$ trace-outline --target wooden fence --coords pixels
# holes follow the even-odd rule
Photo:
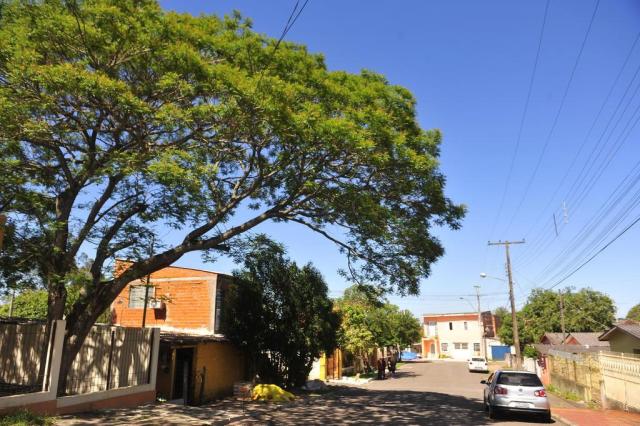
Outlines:
[[[155,389],[159,344],[159,329],[94,326],[75,359],[67,379],[66,396],[57,396],[66,323],[62,320],[55,321],[50,328],[41,323],[1,320],[0,325],[0,414],[20,408],[28,408],[39,412],[55,414],[103,408],[131,406],[155,400]]]

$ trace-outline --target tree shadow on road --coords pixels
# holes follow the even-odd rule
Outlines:
[[[483,409],[481,401],[453,395],[431,392],[376,390],[356,388],[343,388],[330,395],[315,400],[283,407],[279,410],[254,417],[259,423],[274,424],[297,424],[318,425],[341,424],[395,424],[406,425],[410,424],[429,425],[476,425],[500,423],[504,421],[520,420],[525,421],[536,421],[536,418],[506,416],[502,419],[494,421],[489,420]]]

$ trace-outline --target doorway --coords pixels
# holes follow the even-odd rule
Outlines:
[[[194,348],[177,348],[176,351],[175,367],[173,381],[173,391],[172,400],[182,400],[185,405],[190,403],[192,401],[193,393],[193,368]]]

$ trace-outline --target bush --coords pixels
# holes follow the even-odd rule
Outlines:
[[[523,353],[524,357],[532,358],[537,359],[539,356],[539,354],[535,347],[528,345],[524,347]]]

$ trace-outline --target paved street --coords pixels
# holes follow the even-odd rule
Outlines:
[[[173,406],[169,404],[156,405],[127,410],[113,410],[96,415],[71,416],[61,419],[59,425],[174,424],[227,424],[230,418],[233,425],[252,424],[325,425],[344,424],[387,424],[476,425],[489,424],[512,425],[539,424],[535,419],[510,417],[491,422],[482,409],[482,386],[479,382],[487,375],[468,373],[465,363],[451,362],[406,364],[401,367],[396,378],[371,382],[362,388],[344,387],[335,392],[319,397],[301,398],[294,403],[282,405],[253,403],[242,405],[236,402],[222,402],[200,407]]]
[[[364,389],[353,388],[344,390],[327,398],[325,403],[308,406],[293,405],[265,415],[262,420],[270,420],[277,424],[382,424],[476,425],[497,423],[503,425],[539,424],[538,419],[511,417],[498,420],[494,422],[489,420],[482,409],[482,386],[479,382],[487,375],[467,372],[465,363],[450,362],[404,364],[398,373],[398,377],[369,383]]]

